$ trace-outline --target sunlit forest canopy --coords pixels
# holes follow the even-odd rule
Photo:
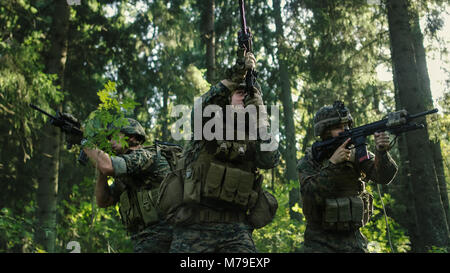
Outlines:
[[[236,63],[238,44],[237,36],[241,26],[238,1],[222,0],[123,1],[115,0],[1,0],[0,5],[0,190],[0,252],[69,252],[73,251],[110,253],[133,252],[133,248],[119,215],[118,206],[99,208],[95,201],[94,188],[98,173],[92,165],[83,166],[78,163],[79,145],[67,148],[66,135],[49,123],[50,118],[29,107],[30,102],[55,116],[57,112],[71,113],[87,128],[91,137],[98,136],[94,122],[111,122],[119,116],[137,119],[145,129],[147,146],[156,140],[185,145],[187,141],[174,139],[172,129],[180,117],[173,115],[174,108],[183,104],[190,112],[195,100],[226,77],[227,69]],[[275,105],[280,109],[278,141],[282,160],[276,168],[264,171],[263,187],[277,198],[279,206],[276,216],[271,224],[252,232],[257,251],[265,253],[303,252],[305,224],[296,163],[317,139],[314,135],[313,117],[321,107],[340,99],[348,107],[357,126],[383,119],[391,112],[404,109],[413,114],[437,107],[439,112],[424,119],[425,129],[399,136],[390,152],[400,169],[391,185],[381,186],[368,183],[367,188],[374,197],[374,216],[361,231],[368,240],[370,251],[383,253],[402,252],[448,252],[450,219],[449,199],[450,167],[450,6],[447,1],[403,0],[247,0],[246,18],[253,37],[253,51],[264,103],[268,106]],[[120,115],[102,112],[102,105],[115,105]],[[405,6],[405,13],[392,15],[394,5]],[[374,137],[368,137],[368,150],[374,150]],[[418,174],[421,169],[425,179],[419,182]]]

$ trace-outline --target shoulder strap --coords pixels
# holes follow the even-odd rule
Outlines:
[[[185,160],[182,160],[182,155],[183,147],[180,145],[168,142],[166,142],[155,140],[154,145],[154,147],[152,146],[156,151],[157,159],[158,162],[161,157],[161,155],[165,157],[172,171],[174,171],[180,169],[179,162]],[[184,166],[184,163],[180,165]]]
[[[158,163],[160,159],[161,155],[161,149],[159,145],[158,146],[156,140],[154,145],[156,150],[156,163]]]

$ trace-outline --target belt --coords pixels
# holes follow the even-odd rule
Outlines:
[[[194,216],[194,222],[207,222],[230,223],[234,223],[245,222],[246,218],[246,216],[245,212],[241,211],[231,211],[229,210],[219,211],[209,208],[202,207],[197,210]]]

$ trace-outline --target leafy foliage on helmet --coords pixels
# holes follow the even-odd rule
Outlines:
[[[141,125],[138,121],[131,118],[127,118],[129,124],[121,128],[120,131],[121,132],[127,135],[134,135],[141,143],[145,142],[146,137],[144,128]]]
[[[104,151],[109,154],[114,154],[111,144],[109,140],[114,139],[124,147],[128,146],[126,140],[119,137],[119,132],[126,133],[126,131],[138,132],[137,136],[145,141],[145,131],[139,123],[140,130],[128,128],[129,127],[138,127],[132,125],[139,122],[133,120],[130,124],[130,120],[124,116],[133,113],[133,109],[139,104],[128,98],[119,98],[114,82],[109,82],[104,85],[104,89],[97,92],[97,94],[101,102],[96,110],[91,113],[85,123],[84,136],[87,140],[86,146],[90,148],[97,148]]]
[[[316,137],[323,135],[325,131],[331,127],[339,124],[348,123],[349,127],[351,127],[353,123],[352,117],[348,109],[342,101],[335,101],[332,106],[329,105],[321,107],[315,115],[313,120],[314,124],[314,133]]]

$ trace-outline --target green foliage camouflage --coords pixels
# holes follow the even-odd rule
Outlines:
[[[128,145],[126,141],[127,137],[119,138],[120,129],[129,123],[125,116],[131,113],[138,104],[129,98],[120,99],[114,83],[110,81],[104,85],[104,89],[100,90],[97,94],[101,102],[96,110],[91,113],[85,122],[84,131],[84,136],[86,137],[87,141],[85,145],[92,148],[97,148],[110,154],[114,153],[109,139],[113,139],[125,147]]]

